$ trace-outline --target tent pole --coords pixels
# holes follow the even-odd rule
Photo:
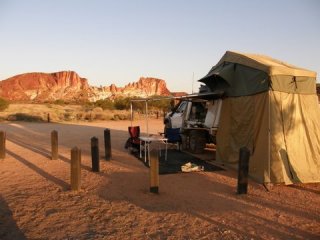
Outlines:
[[[147,136],[149,136],[148,121],[148,100],[146,100],[146,124]]]
[[[271,148],[270,143],[270,138],[271,132],[270,134],[271,129],[270,122],[271,119],[270,118],[270,90],[268,92],[268,171],[269,183],[271,183],[271,167],[270,150],[271,152],[270,146]]]
[[[131,126],[132,128],[133,122],[133,104],[131,100],[130,103],[130,114]]]

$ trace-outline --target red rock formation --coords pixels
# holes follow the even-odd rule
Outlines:
[[[165,80],[153,78],[147,78],[141,77],[138,82],[130,83],[123,87],[118,87],[114,84],[112,84],[108,87],[92,87],[88,85],[87,79],[79,77],[77,73],[73,71],[61,71],[63,72],[49,73],[29,73],[18,75],[2,81],[0,81],[0,97],[15,101],[31,101],[36,102],[53,101],[59,99],[67,101],[74,101],[85,100],[94,101],[111,97],[113,98],[118,96],[125,97],[146,97],[156,95],[162,95],[166,96],[170,95],[170,91],[167,89]]]
[[[52,74],[44,73],[28,73],[15,76],[0,82],[0,96],[5,98],[9,100],[22,101],[28,101],[32,100],[34,101],[41,102],[47,100],[51,100],[62,99],[69,100],[77,98],[80,91],[90,89],[86,79],[78,77],[78,74],[72,71],[62,71],[64,72],[50,73]]]
[[[124,88],[121,88],[121,91],[127,95],[131,95],[129,94],[131,93],[135,94],[136,92],[141,93],[137,95],[145,97],[156,95],[161,95],[166,96],[171,95],[169,90],[168,90],[166,86],[166,82],[163,80],[155,78],[148,78],[142,77],[136,82],[127,84]]]
[[[160,79],[154,78],[146,78],[142,77],[136,82],[130,83],[122,87],[118,87],[114,84],[112,84],[108,87],[104,87],[100,88],[93,87],[89,97],[89,101],[95,101],[101,99],[109,98],[124,97],[147,97],[151,96],[156,95],[166,96],[171,95],[170,91],[167,89],[165,81]]]

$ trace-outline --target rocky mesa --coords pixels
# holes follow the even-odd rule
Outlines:
[[[130,83],[123,87],[117,87],[114,83],[109,86],[99,87],[90,86],[86,78],[81,78],[75,71],[60,71],[62,72],[50,73],[40,73],[36,72],[17,75],[2,81],[0,81],[0,97],[13,101],[36,102],[54,101],[60,99],[67,101],[96,101],[101,99],[121,97],[146,97],[154,95],[159,95],[166,96],[171,95],[170,91],[167,89],[165,81],[157,78],[148,78],[142,77],[136,82]]]

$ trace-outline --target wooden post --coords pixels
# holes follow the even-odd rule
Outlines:
[[[158,193],[159,191],[159,160],[158,151],[154,149],[150,152],[150,192],[154,193]]]
[[[98,138],[94,137],[92,137],[91,140],[91,148],[92,164],[92,171],[95,172],[99,172],[99,143]]]
[[[5,159],[6,155],[6,132],[2,131],[0,131],[0,159]]]
[[[50,159],[54,160],[57,160],[58,158],[58,132],[55,130],[51,132],[51,140],[52,154],[52,158]]]
[[[110,160],[111,158],[111,144],[110,129],[109,130],[108,128],[104,130],[104,137],[105,153],[105,160]]]
[[[81,149],[75,147],[71,149],[71,190],[77,191],[80,190],[81,180]]]
[[[51,121],[50,117],[50,113],[48,113],[47,116],[47,122],[50,123]]]
[[[247,193],[248,179],[249,161],[250,156],[250,152],[246,147],[242,147],[241,149],[240,147],[239,160],[238,175],[238,179],[237,194],[245,194]]]

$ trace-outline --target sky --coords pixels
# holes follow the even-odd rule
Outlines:
[[[120,87],[132,82],[138,81],[140,77],[153,77],[165,80],[170,91],[197,92],[200,85],[198,80],[207,74],[211,67],[215,65],[227,50],[265,55],[320,73],[320,0],[226,0],[222,1],[208,0],[72,0],[0,0],[0,80],[28,72],[55,72],[67,70],[75,71],[82,77],[87,78],[90,85],[97,86],[108,86],[113,83]]]

